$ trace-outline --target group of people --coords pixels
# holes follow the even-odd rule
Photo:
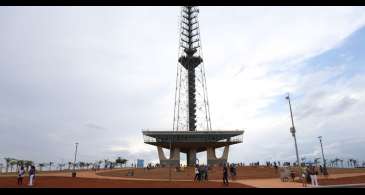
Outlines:
[[[289,166],[296,166],[296,164],[295,163],[287,162],[276,161],[270,162],[271,161],[266,161],[266,164],[262,164],[262,165],[266,165],[266,167],[274,167]],[[249,166],[260,166],[260,162],[258,161],[259,162],[255,162],[249,163]]]
[[[256,166],[254,167],[260,166],[259,160],[258,162],[255,162],[249,163],[249,166]]]
[[[30,168],[29,172],[28,170],[29,178],[29,184],[27,185],[32,186],[33,186],[35,179],[35,172],[36,174],[35,166],[32,165]],[[25,168],[24,170],[24,166],[21,166],[19,169],[18,173],[17,180],[18,185],[22,185],[23,183],[23,179],[26,173]]]
[[[208,181],[208,166],[206,165],[198,166],[197,164],[194,169],[195,176],[194,177],[194,181]]]
[[[195,173],[194,177],[194,181],[208,181],[208,166],[206,165],[201,165],[203,166],[196,165],[194,168],[194,173]],[[237,174],[237,167],[233,164],[229,165],[225,164],[223,166],[223,184],[228,185],[229,183],[229,176],[230,174],[233,179]]]
[[[268,161],[266,163],[267,168],[268,167],[274,167],[281,166],[281,162],[279,161],[275,162],[277,161],[272,162]]]
[[[231,165],[227,165],[229,166],[230,174],[233,178],[234,177],[237,175],[237,168],[235,164],[229,164]]]
[[[303,186],[306,187],[307,185],[307,183],[311,182],[311,185],[314,186],[318,186],[318,180],[317,175],[319,174],[318,169],[316,166],[308,165],[310,166],[304,167],[303,166],[302,170]],[[322,174],[322,167],[320,167],[320,170]]]

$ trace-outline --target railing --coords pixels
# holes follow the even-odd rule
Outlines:
[[[173,138],[175,142],[233,142],[237,143],[242,142],[243,138],[243,136],[242,135],[238,135],[227,139],[221,139],[218,137],[213,136],[204,138],[205,137],[197,137],[181,136],[175,137]],[[171,137],[156,138],[145,135],[143,135],[144,142],[147,143],[165,142],[169,142],[171,138]]]
[[[230,139],[231,142],[242,142],[243,140],[243,135],[237,135],[239,136],[235,136]]]
[[[157,142],[156,138],[151,137],[146,135],[143,135],[144,142],[146,143],[151,142],[149,143]]]

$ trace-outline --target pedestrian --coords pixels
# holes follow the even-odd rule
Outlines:
[[[33,186],[33,185],[35,178],[35,174],[36,172],[35,167],[36,166],[32,165],[30,170],[29,171],[29,184],[27,185],[32,186]]]
[[[205,181],[208,181],[208,165],[206,165],[204,169],[205,169],[205,179],[204,177]]]
[[[230,169],[230,175],[233,176],[234,176],[234,169],[232,164],[229,165]]]
[[[197,164],[194,169],[195,177],[194,175],[194,180],[195,182],[198,178],[199,180],[199,172]]]
[[[311,182],[310,176],[311,174],[311,170],[309,166],[307,166],[306,169],[306,182],[309,183]]]
[[[310,174],[311,184],[313,186],[318,186],[318,182],[317,177],[318,172],[314,166],[311,166],[310,170]]]
[[[306,181],[307,177],[307,169],[304,167],[300,169],[302,169],[301,173],[302,171],[302,179],[303,187],[307,187],[307,179]]]
[[[17,180],[18,185],[22,185],[23,179],[25,172],[24,168],[22,165],[20,169],[19,168]]]
[[[278,171],[278,167],[275,161],[274,163],[275,173],[279,172]]]
[[[290,174],[291,174],[292,181],[294,182],[295,178],[295,171],[293,170],[292,169]]]
[[[228,169],[226,163],[223,168],[223,184],[229,185],[227,184],[229,184],[228,179]]]
[[[199,181],[203,181],[203,180],[205,177],[205,172],[203,171],[205,171],[203,167],[204,166],[199,166]]]
[[[320,164],[319,169],[321,174],[323,174],[323,168]]]

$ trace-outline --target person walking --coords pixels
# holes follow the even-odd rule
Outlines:
[[[233,165],[233,173],[235,177],[237,174],[237,166],[235,165]]]
[[[317,177],[318,172],[314,166],[311,166],[310,169],[310,173],[311,185],[314,186],[318,186],[318,182]]]
[[[223,184],[229,185],[227,184],[229,184],[228,179],[228,169],[226,163],[223,168]]]
[[[194,180],[195,182],[198,178],[199,180],[199,171],[197,166],[195,166],[194,170],[195,176],[194,175]]]
[[[205,179],[204,177],[205,181],[208,181],[208,165],[206,165],[204,169],[205,169]]]
[[[293,183],[295,180],[295,171],[293,170],[292,169],[290,173]]]
[[[22,165],[20,169],[19,168],[17,180],[18,185],[22,185],[23,179],[25,172],[24,168]]]
[[[278,167],[275,161],[274,163],[275,173],[278,173]]]
[[[320,164],[319,169],[322,176],[323,174],[323,168]]]
[[[301,174],[302,179],[303,187],[307,187],[307,169],[304,167],[300,169],[302,169],[301,173],[302,171],[302,176]]]
[[[35,172],[35,167],[36,166],[32,165],[30,170],[29,171],[29,184],[27,185],[32,186],[33,186],[34,180],[35,180],[35,176],[36,170]]]
[[[199,181],[203,181],[205,176],[204,170],[203,166],[199,166]]]
[[[229,167],[230,175],[233,176],[234,176],[234,169],[232,164],[230,164]]]

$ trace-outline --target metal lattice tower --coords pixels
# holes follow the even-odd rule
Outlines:
[[[195,166],[197,163],[197,153],[206,151],[207,159],[207,164],[210,166],[223,165],[227,163],[229,150],[229,145],[237,144],[242,142],[242,136],[244,131],[235,130],[221,131],[216,130],[212,132],[206,83],[206,79],[202,54],[198,17],[199,9],[194,6],[183,6],[181,10],[179,25],[179,48],[177,64],[177,69],[173,127],[173,131],[142,131],[144,138],[144,143],[151,145],[157,146],[158,157],[162,166],[176,167],[180,166],[180,153],[186,154],[186,162],[188,166]],[[225,147],[221,157],[216,156],[215,149],[221,147]],[[170,152],[170,158],[165,156],[163,149],[168,149]]]
[[[205,73],[202,55],[198,17],[199,9],[195,6],[185,6],[181,8],[180,22],[179,26],[180,30],[179,49],[179,55],[177,67],[176,89],[175,94],[174,119],[173,124],[173,131],[195,131],[200,130],[211,131],[211,124],[209,106],[207,92]]]

